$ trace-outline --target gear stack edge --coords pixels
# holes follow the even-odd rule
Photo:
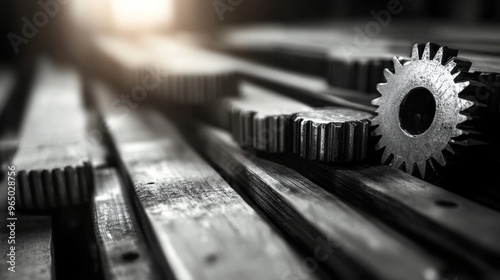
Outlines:
[[[312,111],[294,114],[291,119],[292,125],[292,148],[294,153],[299,155],[303,158],[334,163],[344,163],[358,161],[365,159],[367,155],[370,120],[373,116],[372,114],[356,110],[333,107],[328,107]]]

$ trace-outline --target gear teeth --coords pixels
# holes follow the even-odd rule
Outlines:
[[[450,137],[455,138],[461,136],[463,133],[463,131],[459,129],[454,129],[452,133],[452,136]]]
[[[468,60],[460,58],[454,58],[452,59],[451,59],[444,65],[448,72],[452,74],[463,72],[468,72],[472,65],[472,63]]]
[[[420,174],[422,178],[426,178],[426,162],[424,161],[425,162],[421,162],[417,163],[417,169],[418,169]]]
[[[445,64],[445,66],[446,70],[450,73],[454,73],[453,72],[457,65],[454,61],[449,61],[449,62]]]
[[[413,174],[414,170],[415,164],[411,162],[405,162],[406,166],[406,172],[410,174]]]
[[[450,59],[455,58],[458,54],[458,50],[453,48],[443,47],[431,42],[424,44],[415,44],[412,49],[412,60],[422,60],[431,61],[431,60],[438,61],[442,65],[446,64]]]
[[[399,156],[395,156],[393,161],[392,166],[399,169],[400,168],[405,164],[403,163],[405,163],[403,158]]]
[[[455,155],[455,151],[453,149],[450,145],[446,145],[444,150],[452,154],[453,155]],[[454,140],[451,140],[450,143],[454,143]]]
[[[378,92],[382,95],[385,93],[384,87],[388,84],[385,83],[381,83],[377,84],[377,88],[376,86]]]
[[[16,199],[19,203],[19,211],[40,213],[40,211],[49,211],[56,208],[80,205],[89,201],[92,190],[92,168],[90,164],[86,162],[78,166],[67,166],[62,170],[58,168],[51,170],[33,170],[21,171],[17,174],[19,190],[16,194]]]
[[[339,163],[358,161],[365,159],[367,155],[367,151],[370,120],[373,116],[369,113],[348,109],[332,107],[328,107],[320,109],[296,114],[292,116],[292,134],[293,140],[292,151],[304,158],[321,161]]]
[[[441,63],[439,64],[443,64],[443,54],[444,52],[443,47],[440,47],[437,52],[433,59],[435,61]]]
[[[386,68],[387,69],[384,69],[383,73],[386,80],[387,81],[389,81],[392,77],[394,75],[390,70]]]
[[[438,164],[442,165],[440,166],[444,166],[446,165],[446,161],[444,155],[441,153],[439,153],[435,155],[434,158]]]
[[[427,43],[425,46],[424,50],[421,57],[421,60],[431,60],[431,47],[430,43]]]
[[[396,74],[400,72],[403,68],[403,64],[402,66],[400,59],[399,61],[398,57],[393,57],[393,59],[392,59],[395,71]],[[413,61],[413,56],[412,59]]]
[[[393,59],[395,73],[385,73],[387,83],[378,85],[377,89],[381,96],[373,100],[372,104],[379,107],[375,111],[379,114],[372,121],[373,125],[378,125],[371,134],[381,138],[374,144],[377,150],[384,149],[381,158],[382,163],[389,164],[400,169],[404,169],[411,174],[417,174],[416,169],[423,179],[432,171],[439,172],[435,167],[454,163],[453,158],[459,158],[474,152],[467,150],[470,141],[488,139],[481,133],[473,133],[475,126],[482,114],[487,111],[487,103],[476,102],[478,91],[483,90],[486,86],[476,82],[475,74],[469,73],[471,62],[457,57],[459,50],[439,46],[432,43],[412,45],[411,61],[401,65],[401,60]],[[408,119],[403,132],[403,123],[394,117],[396,108],[399,104],[394,104],[395,100],[400,100],[402,94],[409,92],[417,86],[433,82],[435,88],[430,92],[439,103],[435,110],[443,110],[446,123],[437,123],[427,128],[429,133],[425,133],[412,127],[414,120]],[[479,147],[476,151],[483,152],[485,143],[474,145]],[[441,138],[434,137],[435,133],[444,134],[447,138]],[[421,71],[425,75],[416,75],[408,71]],[[422,150],[428,151],[432,156],[417,152]],[[455,153],[455,147],[466,147],[460,149]],[[408,149],[410,141],[414,149]],[[411,70],[402,70],[406,67]],[[403,146],[397,143],[405,143]]]
[[[470,119],[466,116],[461,114],[460,114],[458,116],[459,123],[465,122],[466,121]]]
[[[463,81],[465,82],[455,83],[455,84],[457,91],[461,92],[465,90],[470,84],[470,82],[468,81]],[[454,77],[455,77],[459,75],[455,75]],[[471,107],[473,104],[472,102],[472,104]],[[457,74],[459,74],[458,72]]]
[[[412,48],[411,60],[413,61],[417,61],[420,60],[419,49],[419,44],[414,44]]]
[[[386,146],[382,146],[382,148],[385,148],[382,155],[381,159],[382,163],[386,164],[388,160],[391,155],[391,154]]]
[[[452,61],[454,62],[455,66],[450,72],[451,73],[460,72],[467,73],[470,69],[472,65],[472,62],[468,60],[461,58],[454,58]]]
[[[460,111],[464,111],[470,108],[475,105],[475,103],[471,101],[464,99],[460,99],[460,102],[459,107]]]

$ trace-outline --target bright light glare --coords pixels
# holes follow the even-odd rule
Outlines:
[[[130,30],[140,30],[164,27],[168,26],[172,19],[173,5],[171,0],[111,0],[111,10],[115,23],[119,29]]]

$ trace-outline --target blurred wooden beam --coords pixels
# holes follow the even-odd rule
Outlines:
[[[103,273],[106,279],[126,280],[145,279],[161,279],[163,278],[146,243],[145,238],[140,228],[131,203],[128,199],[116,170],[112,168],[105,168],[95,170],[96,182],[92,205],[94,216],[94,225]]]

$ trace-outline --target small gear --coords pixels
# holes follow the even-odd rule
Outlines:
[[[447,155],[454,155],[458,151],[457,146],[468,146],[471,142],[476,146],[482,146],[482,142],[474,140],[474,132],[463,125],[472,120],[473,115],[466,115],[466,111],[471,110],[475,104],[467,98],[483,85],[474,81],[464,80],[463,76],[467,76],[471,65],[469,61],[457,57],[458,50],[427,43],[413,45],[411,60],[403,63],[397,58],[393,58],[394,73],[385,68],[384,73],[387,83],[380,83],[377,88],[382,97],[373,100],[371,104],[379,106],[376,111],[378,115],[373,119],[374,130],[372,135],[380,137],[375,148],[379,150],[383,149],[382,163],[389,163],[394,167],[403,169],[412,175],[418,170],[420,177],[425,178],[428,167],[436,172],[436,163],[444,167],[448,162]]]
[[[369,135],[370,119],[374,116],[370,113],[356,110],[337,107],[326,107],[311,111],[298,113],[292,116],[292,146],[293,152],[307,159],[338,163],[358,161],[366,158],[368,138]]]

